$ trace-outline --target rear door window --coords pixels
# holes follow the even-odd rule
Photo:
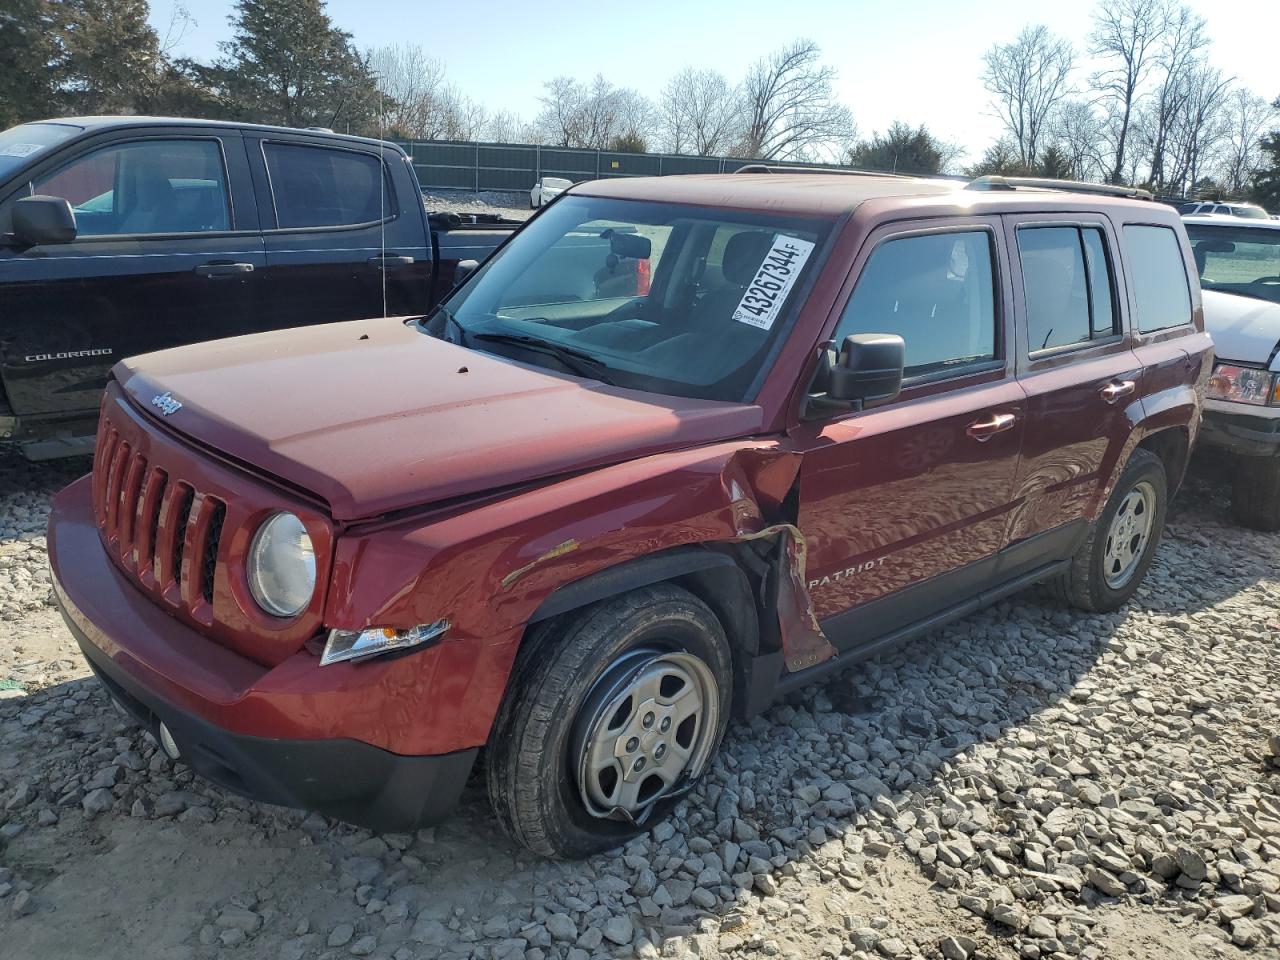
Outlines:
[[[1086,343],[1111,336],[1116,332],[1110,272],[1103,235],[1097,227],[1057,226],[1023,226],[1017,230],[1017,244],[1022,271],[1029,349],[1030,353]]]
[[[1124,227],[1125,250],[1136,303],[1137,323],[1140,332],[1151,332],[1191,323],[1191,299],[1180,243],[1173,229],[1162,226],[1129,224]]]
[[[278,226],[282,229],[351,226],[378,222],[393,212],[381,161],[375,156],[355,151],[265,141],[263,145]]]
[[[865,265],[834,333],[837,347],[847,335],[863,333],[899,334],[906,345],[906,376],[923,376],[996,359],[997,351],[992,238],[986,231],[977,230],[905,237],[886,241],[876,248]]]

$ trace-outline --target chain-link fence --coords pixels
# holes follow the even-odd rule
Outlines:
[[[574,181],[618,177],[732,172],[745,165],[761,162],[741,158],[663,154],[643,154],[534,145],[437,141],[399,141],[412,158],[417,175],[423,187],[429,189],[496,190],[529,190],[541,176],[561,177]],[[781,161],[769,161],[770,165],[815,166],[811,164],[791,164]]]

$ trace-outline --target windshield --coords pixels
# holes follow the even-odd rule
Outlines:
[[[689,397],[741,401],[752,397],[802,298],[802,289],[818,267],[818,252],[831,222],[652,202],[595,198],[568,194],[512,238],[443,307],[451,337],[473,347],[639,389]]]
[[[80,132],[82,128],[70,124],[52,123],[30,123],[17,126],[0,133],[0,179],[17,169],[38,154]]]
[[[1203,288],[1257,298],[1280,303],[1280,229],[1253,228],[1198,224],[1187,222],[1186,226]]]

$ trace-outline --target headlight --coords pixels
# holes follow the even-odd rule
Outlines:
[[[311,541],[301,520],[291,513],[281,512],[273,515],[264,522],[255,535],[249,553],[247,570],[250,589],[257,603],[267,612],[278,617],[294,617],[307,607],[314,592],[316,581],[316,563]]]
[[[448,620],[440,620],[435,622],[401,630],[390,628],[373,628],[357,631],[335,629],[331,631],[320,661],[321,666],[339,662],[358,660],[382,654],[405,651],[440,638],[448,631],[450,625]]]
[[[1266,405],[1274,400],[1277,388],[1275,375],[1265,370],[1229,364],[1217,364],[1208,382],[1207,396],[1214,399],[1256,405]]]

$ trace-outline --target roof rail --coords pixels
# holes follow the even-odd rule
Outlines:
[[[1148,190],[1136,187],[1057,179],[1024,177],[1009,177],[988,175],[975,178],[967,184],[966,189],[990,191],[1003,191],[1024,188],[1056,190],[1150,200],[1154,199],[1152,193]]]
[[[902,179],[917,179],[908,175],[857,169],[846,167],[822,167],[779,165],[773,165],[762,163],[751,163],[738,168],[732,172],[736,174],[778,174],[801,173],[893,178]]]

